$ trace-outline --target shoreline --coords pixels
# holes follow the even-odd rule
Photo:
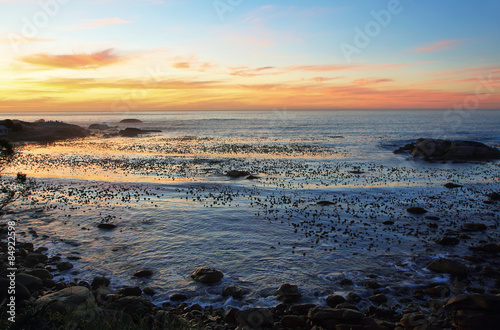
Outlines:
[[[373,274],[371,280],[354,279],[354,281],[345,280],[343,284],[348,289],[353,285],[364,286],[370,294],[364,298],[352,292],[346,295],[332,294],[326,298],[326,305],[304,304],[301,300],[300,282],[297,286],[285,284],[277,290],[275,307],[242,309],[194,305],[189,306],[183,302],[183,294],[179,293],[161,306],[155,306],[150,300],[153,289],[123,286],[114,282],[112,277],[95,277],[92,282],[57,282],[52,279],[54,274],[76,271],[68,260],[72,256],[46,256],[47,247],[33,245],[26,234],[25,242],[16,244],[16,284],[21,295],[16,305],[17,320],[12,329],[20,324],[27,329],[33,328],[34,322],[51,323],[52,319],[43,312],[46,300],[57,306],[57,299],[75,299],[79,302],[69,314],[66,310],[49,307],[50,312],[61,312],[55,322],[80,322],[84,329],[91,328],[96,324],[107,324],[111,330],[119,325],[132,328],[223,329],[267,328],[272,329],[338,329],[338,325],[368,329],[408,329],[420,326],[442,329],[459,326],[463,329],[475,329],[470,320],[488,325],[498,321],[499,314],[496,306],[500,303],[500,275],[497,269],[484,267],[478,271],[475,267],[470,267],[464,272],[455,260],[441,267],[451,273],[449,282],[437,283],[433,286],[402,290],[398,294],[399,305],[387,306],[387,291],[377,283],[377,274]],[[477,252],[476,257],[464,258],[471,263],[478,263],[489,257],[498,258],[499,246],[485,246]],[[485,279],[494,279],[496,285],[488,290],[465,286],[468,280],[481,275]],[[0,228],[2,237],[1,250],[4,254],[8,249],[5,237],[8,228],[3,222]],[[238,297],[241,293],[237,287],[232,287],[226,294]],[[8,318],[2,306],[2,322]],[[2,279],[5,275],[5,264],[1,264]],[[28,234],[37,235],[34,230],[28,228]],[[81,312],[91,320],[81,319]],[[109,287],[111,283],[119,289],[113,290]],[[16,228],[21,233],[25,230]]]

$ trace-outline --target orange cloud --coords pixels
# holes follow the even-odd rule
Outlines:
[[[386,78],[378,79],[370,79],[360,78],[362,79],[357,79],[352,81],[353,84],[361,86],[378,84],[380,83],[391,82],[395,80],[391,79],[384,79]]]
[[[31,64],[48,67],[74,69],[93,69],[117,63],[126,59],[126,57],[113,54],[113,49],[108,49],[101,52],[90,54],[57,55],[52,55],[40,53],[20,58],[20,61]]]
[[[452,39],[454,40],[444,40],[425,45],[418,47],[417,50],[419,52],[428,52],[445,50],[452,49],[456,47],[458,43],[463,42],[460,40]]]
[[[113,24],[124,24],[133,23],[130,21],[126,21],[120,18],[104,18],[106,19],[102,19],[90,21],[83,24],[70,27],[69,28],[70,30],[74,30],[93,29],[104,25]]]

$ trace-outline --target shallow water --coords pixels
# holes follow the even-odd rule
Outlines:
[[[442,247],[433,242],[447,232],[458,231],[464,222],[474,220],[496,228],[499,220],[498,205],[484,203],[487,193],[499,190],[499,163],[445,164],[425,164],[391,152],[398,146],[420,137],[461,138],[498,145],[499,112],[477,112],[465,119],[460,127],[449,125],[445,112],[310,112],[276,111],[269,112],[164,113],[42,116],[47,120],[60,120],[81,125],[104,122],[111,126],[162,129],[162,133],[136,138],[96,137],[46,146],[26,146],[10,170],[12,174],[20,170],[37,180],[38,185],[31,196],[14,204],[22,212],[9,216],[20,220],[20,227],[32,227],[39,234],[34,240],[49,248],[49,253],[80,257],[74,264],[81,273],[62,272],[60,277],[90,281],[96,274],[112,277],[114,287],[126,284],[152,287],[158,293],[152,299],[157,303],[165,302],[172,293],[182,292],[189,297],[188,303],[241,306],[269,306],[278,304],[269,293],[283,282],[298,284],[304,295],[304,301],[321,302],[329,294],[348,290],[365,294],[361,283],[373,273],[390,296],[426,283],[443,281],[447,278],[425,270],[426,263],[441,255],[467,255],[469,243],[463,242],[454,247]],[[211,286],[194,283],[188,276],[197,267],[206,265],[222,270],[226,275],[221,283]],[[246,288],[249,293],[240,301],[220,297],[221,290],[230,284]],[[405,208],[419,205],[441,219],[436,221],[408,214]],[[227,178],[224,174],[231,169],[245,170],[259,177],[253,180]],[[498,230],[472,234],[470,242],[498,240]],[[140,269],[152,269],[155,275],[148,279],[134,279],[131,274]],[[104,220],[118,224],[115,230],[105,231],[95,227]],[[464,188],[449,190],[442,185],[449,181],[462,183]],[[122,118],[139,118],[143,124],[117,124]],[[357,286],[345,288],[338,283],[344,278],[352,278]],[[324,200],[332,202],[328,207],[315,204]],[[35,114],[25,120],[39,119]],[[390,219],[394,225],[383,224]]]

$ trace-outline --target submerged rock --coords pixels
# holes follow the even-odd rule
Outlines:
[[[335,203],[328,201],[319,201],[315,204],[322,206],[327,206],[335,204]]]
[[[227,171],[226,176],[233,178],[237,178],[245,176],[249,176],[250,174],[250,173],[246,171],[236,170],[232,170],[228,172]]]
[[[469,232],[483,231],[487,229],[487,226],[481,223],[466,223],[460,228],[464,231]]]
[[[136,277],[142,278],[144,277],[148,277],[153,275],[153,272],[150,270],[138,270],[140,271],[136,271],[133,276]]]
[[[124,119],[119,122],[120,123],[144,123],[141,120],[137,119],[133,119],[127,118],[129,119]]]
[[[441,245],[447,246],[456,245],[460,242],[457,238],[453,237],[445,236],[447,237],[440,238],[435,242]]]
[[[226,287],[222,292],[222,296],[225,297],[230,296],[234,298],[235,299],[239,299],[243,296],[244,292],[244,290],[239,287],[235,286],[229,286],[231,287]]]
[[[428,211],[421,207],[409,207],[411,208],[407,208],[407,212],[414,214],[420,215],[428,212]]]
[[[439,273],[447,273],[455,275],[462,275],[467,273],[468,271],[467,267],[461,263],[450,259],[442,258],[438,258],[430,263],[426,268],[432,271]]]
[[[280,286],[277,290],[275,294],[278,300],[279,300],[285,303],[290,303],[298,300],[302,297],[298,289],[297,285],[294,285],[286,283]]]
[[[463,186],[458,184],[452,183],[446,183],[444,186],[447,188],[451,189],[456,188],[462,187]]]
[[[222,279],[224,275],[221,271],[208,267],[199,267],[191,274],[191,278],[198,282],[209,284],[218,282]]]
[[[116,225],[112,223],[101,223],[97,225],[98,228],[103,229],[110,230],[116,228]]]

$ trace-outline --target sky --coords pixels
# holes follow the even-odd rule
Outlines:
[[[500,109],[500,0],[486,0],[478,2],[462,0],[340,0],[336,1],[184,0],[0,0],[0,112],[63,111],[222,110],[322,109],[454,109],[458,110]]]

